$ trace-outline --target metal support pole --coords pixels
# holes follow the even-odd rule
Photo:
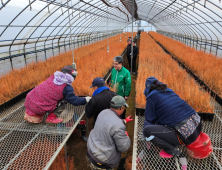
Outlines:
[[[59,53],[60,54],[61,53],[60,48],[60,44],[59,46],[60,37],[58,40]]]
[[[24,54],[25,66],[27,66],[26,56],[25,47],[26,44],[24,44],[23,49]]]
[[[65,144],[64,148],[65,146],[65,151],[66,163],[67,170],[69,170],[68,164],[68,160],[67,151],[66,142]]]
[[[53,44],[53,39],[52,41],[52,52],[54,58]],[[36,54],[36,59],[37,57],[37,52]]]
[[[216,57],[217,55],[218,49],[219,41],[218,39],[216,49]]]
[[[133,38],[133,21],[134,7],[134,0],[132,0],[132,39],[133,41],[134,36]],[[132,40],[131,43],[131,68],[130,69],[132,75],[132,68],[133,54],[133,42]]]
[[[201,50],[202,46],[201,48],[202,44],[202,36],[201,38],[200,49]]]

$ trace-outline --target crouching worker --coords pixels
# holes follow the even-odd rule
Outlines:
[[[209,136],[201,131],[202,129],[202,124],[199,116],[194,109],[183,100],[172,90],[166,87],[168,86],[160,82],[154,77],[149,77],[146,81],[144,95],[145,93],[146,98],[145,119],[143,133],[147,141],[151,141],[155,145],[164,150],[159,153],[162,158],[170,158],[174,156],[179,156],[182,151],[177,147],[180,145],[186,145],[188,153],[191,157],[202,159],[208,157],[212,152],[212,147]]]
[[[56,71],[52,76],[29,92],[26,97],[24,107],[25,105],[26,110],[24,118],[27,121],[31,123],[38,123],[42,122],[43,118],[47,111],[48,113],[49,111],[49,115],[46,119],[46,123],[58,124],[59,123],[63,122],[63,119],[57,117],[53,112],[56,108],[57,104],[61,99],[65,99],[67,102],[76,106],[80,105],[84,105],[92,98],[90,97],[82,97],[84,98],[79,97],[74,94],[74,90],[71,84],[74,80],[76,78],[77,72],[72,69],[72,66],[66,66],[62,69],[61,73],[60,71]]]
[[[87,153],[86,160],[87,158],[87,163],[92,170],[113,169],[117,166],[120,160],[121,156],[121,152],[126,152],[130,147],[130,140],[126,131],[125,124],[133,120],[130,116],[123,120],[120,116],[128,105],[125,100],[122,96],[114,96],[111,101],[110,109],[106,109],[101,112],[98,116],[94,127],[90,133],[89,138],[87,142]]]

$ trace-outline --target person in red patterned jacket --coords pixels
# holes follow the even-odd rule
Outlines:
[[[49,111],[49,115],[46,119],[46,123],[56,124],[60,123],[64,120],[60,118],[57,118],[56,114],[53,113],[57,105],[58,101],[65,99],[67,102],[76,106],[80,105],[84,105],[92,98],[90,97],[79,97],[74,94],[74,90],[71,84],[74,80],[76,78],[77,72],[71,68],[73,67],[71,66],[66,66],[60,71],[56,71],[55,73],[42,83],[29,92],[26,97],[24,107],[25,105],[26,110],[24,118],[27,121],[31,123],[38,123],[42,122],[43,118],[47,111],[48,113]]]

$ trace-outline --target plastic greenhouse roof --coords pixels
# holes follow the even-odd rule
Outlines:
[[[222,13],[222,5],[221,0],[134,0],[122,0],[118,1],[114,0],[1,0],[0,5],[0,57],[10,57],[14,54],[19,53],[20,49],[24,52],[29,51],[33,47],[36,51],[38,46],[44,46],[46,50],[45,44],[52,44],[61,41],[69,41],[70,37],[77,36],[105,33],[118,30],[124,30],[132,21],[132,15],[135,20],[141,20],[146,21],[154,26],[157,32],[175,34],[180,35],[194,39],[200,39],[217,46],[222,44],[222,18],[220,14]]]
[[[118,1],[114,0],[34,0],[1,0],[0,7],[0,53],[10,51],[15,45],[20,43],[24,45],[43,42],[48,40],[52,41],[59,38],[66,38],[70,36],[68,11],[70,15],[71,35],[82,34],[87,34],[110,31],[117,30],[122,30],[131,23],[133,14],[134,19],[146,21],[154,26],[157,31],[167,32],[185,35],[195,38],[205,39],[211,41],[215,41],[216,44],[220,44],[222,37],[222,15],[222,5],[221,0],[131,0],[122,0]],[[19,48],[23,49],[23,45]]]

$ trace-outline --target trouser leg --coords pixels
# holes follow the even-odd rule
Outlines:
[[[177,147],[180,143],[178,140],[176,132],[174,130],[161,125],[149,125],[144,128],[143,133],[145,137],[150,138],[150,141],[155,145],[159,147],[169,154],[177,156],[177,155],[181,153],[180,149],[179,151]],[[153,136],[154,138],[150,137]]]
[[[127,56],[129,67],[129,71],[131,67],[131,57],[129,56]]]
[[[117,170],[125,170],[124,166],[125,168],[126,158],[125,156],[123,159],[122,157],[117,168]]]
[[[136,72],[136,57],[133,57],[132,70],[132,72]]]
[[[81,135],[84,136],[85,136],[85,133],[86,129],[85,125],[81,125],[79,124],[76,126],[78,127],[76,128],[81,130]]]

